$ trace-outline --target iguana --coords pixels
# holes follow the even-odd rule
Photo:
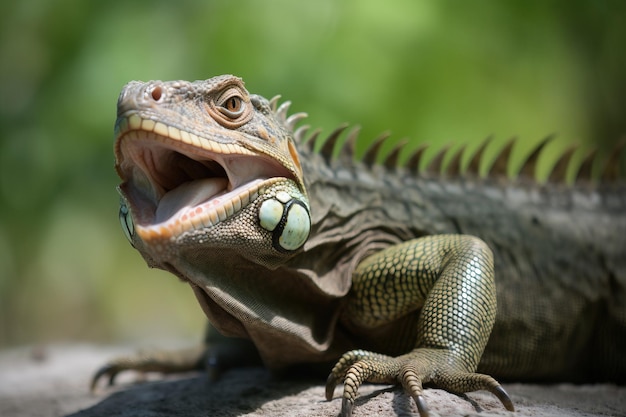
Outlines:
[[[460,173],[460,152],[441,173],[441,155],[420,172],[421,147],[404,164],[398,165],[399,146],[383,159],[380,155],[381,138],[360,159],[353,156],[357,130],[350,131],[344,144],[339,144],[344,125],[320,145],[319,130],[308,137],[308,126],[296,127],[305,114],[288,115],[289,103],[250,94],[237,76],[225,75],[202,81],[130,82],[119,95],[115,147],[116,169],[122,181],[120,219],[127,238],[151,266],[169,271],[191,286],[210,323],[224,335],[251,340],[264,364],[272,369],[288,369],[304,364],[330,371],[325,394],[330,401],[337,384],[343,382],[342,416],[350,416],[361,382],[399,383],[414,400],[422,417],[430,413],[421,394],[426,384],[459,393],[485,389],[496,395],[507,410],[514,410],[513,403],[496,378],[511,381],[626,381],[626,189],[621,181],[597,184],[591,181],[592,156],[582,163],[575,185],[562,181],[572,152],[565,153],[544,185],[535,180],[534,167],[545,141],[528,158],[516,180],[505,178],[512,141],[500,154],[487,177],[478,176],[484,145],[471,159],[466,172]],[[96,374],[92,383],[126,369],[182,370],[197,364],[198,351],[178,361],[149,357],[113,360]],[[609,175],[617,164],[615,160],[607,164]]]

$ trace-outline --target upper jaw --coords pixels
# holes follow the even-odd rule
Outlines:
[[[213,226],[231,217],[256,198],[260,189],[279,178],[295,179],[291,171],[272,158],[246,148],[234,142],[222,143],[139,116],[136,112],[129,115],[121,115],[116,125],[117,137],[115,148],[117,171],[123,181],[120,189],[128,203],[136,224],[136,229],[143,240],[175,238],[186,232]],[[225,133],[242,136],[240,132],[228,131]],[[222,128],[219,133],[223,136],[224,132]]]

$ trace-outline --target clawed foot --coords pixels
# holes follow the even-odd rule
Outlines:
[[[489,391],[499,398],[505,408],[510,411],[514,411],[514,406],[509,396],[499,383],[490,376],[466,371],[461,367],[448,351],[437,349],[417,349],[407,354],[397,357],[392,357],[362,350],[356,350],[345,353],[331,371],[326,384],[326,400],[332,400],[336,385],[342,380],[344,384],[341,417],[351,417],[355,399],[358,393],[358,389],[363,382],[384,383],[400,383],[415,402],[421,417],[426,417],[430,415],[428,408],[422,395],[424,383],[431,383],[440,388],[456,393],[462,393],[480,390],[485,390]]]
[[[142,372],[179,373],[200,369],[204,360],[206,348],[205,346],[199,346],[194,348],[171,351],[147,351],[131,356],[117,358],[107,363],[98,370],[93,377],[90,386],[91,391],[94,392],[98,383],[102,378],[108,378],[108,386],[113,385],[118,374],[123,371],[130,370]]]
[[[198,370],[205,370],[210,380],[217,380],[223,371],[237,367],[250,366],[257,366],[261,364],[261,360],[256,348],[249,340],[228,338],[210,333],[206,342],[191,348],[175,350],[157,350],[141,352],[135,355],[117,358],[107,363],[96,372],[91,381],[91,391],[93,392],[101,379],[108,378],[108,384],[113,385],[118,374],[124,371],[130,370],[140,372],[158,372],[164,374],[180,373]]]

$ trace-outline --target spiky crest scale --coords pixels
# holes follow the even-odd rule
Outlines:
[[[292,131],[294,131],[295,127],[299,121],[303,120],[305,118],[309,116],[307,114],[303,112],[298,112],[300,113],[295,113],[287,118],[285,122],[288,128]]]
[[[592,149],[583,160],[580,166],[576,175],[575,182],[579,184],[587,183],[592,181],[592,172],[593,164],[596,158],[597,153],[597,149]]]
[[[415,149],[407,161],[405,165],[408,170],[416,175],[419,171],[420,163],[422,158],[425,151],[429,146],[425,144],[421,144],[416,150]]]
[[[354,160],[356,142],[360,133],[360,125],[350,129],[343,144],[338,146],[340,137],[350,126],[346,123],[341,124],[324,139],[320,138],[321,129],[316,129],[306,138],[311,126],[305,125],[296,128],[297,123],[307,117],[306,113],[300,112],[287,116],[291,101],[286,101],[279,105],[280,96],[276,95],[269,102],[270,107],[276,116],[293,132],[296,142],[306,144],[312,152],[317,146],[317,142],[321,142],[320,154],[328,161],[332,161],[336,151],[339,161],[347,164]],[[461,166],[466,146],[462,145],[453,155],[444,172],[442,168],[443,162],[451,146],[447,145],[441,148],[422,171],[431,174],[458,177],[466,176],[479,177],[485,150],[493,138],[489,137],[484,140],[471,157],[464,171]],[[537,162],[547,145],[556,137],[552,134],[540,142],[526,158],[515,177],[519,180],[537,181]],[[620,160],[626,152],[626,139],[622,139],[613,149],[603,166],[599,180],[605,182],[620,181]],[[511,137],[499,152],[488,170],[486,178],[509,178],[508,173],[512,149],[519,140]],[[572,157],[578,148],[578,144],[565,149],[551,169],[547,182],[552,183],[566,183],[567,172],[572,163]],[[382,146],[391,136],[390,132],[384,132],[373,141],[360,160],[364,164],[370,167],[378,163]],[[592,168],[597,159],[597,150],[592,150],[584,158],[576,172],[574,182],[578,184],[593,182]],[[422,144],[411,153],[402,167],[415,174],[419,174],[422,159],[428,145]],[[402,150],[408,144],[408,140],[401,140],[381,162],[385,168],[393,170],[399,166],[398,161]]]
[[[320,136],[321,130],[320,128],[316,128],[312,133],[308,140],[306,140],[306,143],[311,151],[314,151],[318,140]]]
[[[452,158],[448,164],[446,168],[446,175],[450,177],[460,177],[462,173],[461,165],[464,152],[466,148],[466,146],[464,143],[455,153]]]
[[[608,159],[605,164],[604,168],[601,175],[601,180],[609,182],[617,181],[620,176],[620,159],[626,146],[626,138],[620,140],[613,149]]]
[[[399,142],[396,145],[392,150],[385,158],[383,164],[386,168],[390,169],[394,169],[398,167],[398,162],[400,153],[403,148],[408,144],[408,140],[404,139]]]
[[[303,125],[294,130],[294,138],[297,143],[304,143],[306,139],[306,134],[310,128],[310,125]]]
[[[336,147],[338,138],[340,137],[343,132],[347,129],[348,125],[347,123],[343,123],[338,126],[326,139],[323,143],[322,147],[319,152],[329,161],[332,159],[334,151]]]
[[[480,166],[482,162],[483,158],[484,152],[488,145],[492,140],[492,136],[486,138],[475,152],[470,160],[466,169],[466,175],[468,174],[476,177],[480,176]]]
[[[548,182],[555,183],[562,183],[566,182],[566,178],[567,172],[570,162],[572,156],[577,149],[579,145],[573,145],[567,149],[562,153],[560,157],[554,165],[551,172],[548,177]]]
[[[553,136],[549,136],[541,141],[527,157],[520,170],[518,176],[519,178],[534,181],[537,177],[537,164],[539,157],[548,143],[551,142],[554,137]]]
[[[347,138],[342,147],[340,148],[338,157],[341,162],[345,164],[352,163],[354,157],[355,151],[356,142],[359,136],[361,128],[357,125],[352,128],[347,135]]]
[[[426,167],[425,172],[432,174],[437,175],[441,174],[443,161],[445,157],[451,146],[452,145],[448,144],[442,147],[439,151],[431,160]]]
[[[510,164],[510,157],[512,149],[516,140],[515,138],[511,138],[506,144],[500,151],[490,168],[488,172],[488,177],[497,178],[507,178],[508,176],[507,170]]]
[[[269,105],[272,111],[275,112],[276,112],[278,105],[278,101],[280,100],[281,96],[282,95],[274,95],[269,101]]]
[[[362,162],[369,166],[376,164],[380,151],[381,147],[386,140],[391,136],[391,132],[383,132],[379,137],[375,139],[365,153],[362,158]]]
[[[287,114],[289,109],[291,105],[291,101],[285,101],[279,106],[277,110],[275,110],[275,115],[279,117],[282,122],[286,122],[287,118]]]

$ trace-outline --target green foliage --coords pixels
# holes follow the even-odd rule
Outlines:
[[[306,111],[310,116],[308,123],[327,132],[343,121],[362,125],[360,152],[377,134],[391,129],[396,139],[410,137],[409,151],[425,141],[434,144],[427,157],[444,143],[467,144],[470,152],[487,136],[495,136],[487,155],[492,155],[513,135],[521,139],[513,157],[519,162],[532,146],[551,133],[558,134],[542,161],[543,173],[566,146],[576,143],[607,149],[626,132],[624,113],[626,98],[626,3],[619,1],[522,1],[396,0],[376,2],[322,0],[313,2],[281,0],[255,1],[126,1],[90,2],[79,0],[13,0],[0,5],[0,281],[0,345],[74,339],[137,338],[151,331],[137,331],[153,322],[162,323],[161,334],[189,335],[200,326],[201,314],[188,291],[171,279],[147,270],[138,255],[129,248],[117,226],[116,178],[112,168],[112,131],[117,93],[131,79],[202,79],[225,72],[242,76],[250,90],[268,96],[279,94],[293,102],[293,111]]]

